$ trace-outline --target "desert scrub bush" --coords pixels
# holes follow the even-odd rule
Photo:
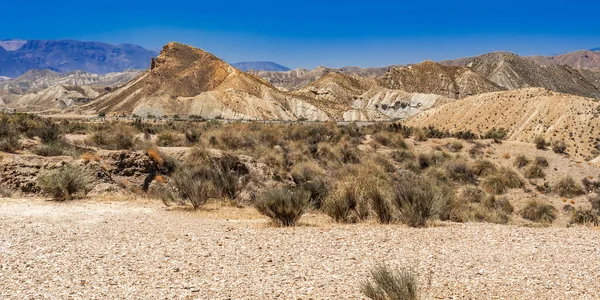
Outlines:
[[[567,147],[566,143],[564,141],[558,140],[554,140],[556,141],[553,141],[551,146],[554,153],[562,154],[566,153]]]
[[[474,174],[478,176],[487,176],[493,174],[497,172],[497,168],[495,164],[492,162],[488,160],[484,159],[478,159],[471,163],[471,168]]]
[[[92,187],[94,176],[84,169],[70,165],[65,165],[60,168],[43,172],[37,177],[37,183],[43,193],[54,198],[54,200],[61,201],[73,199],[77,197],[85,197]]]
[[[575,182],[574,178],[567,176],[558,181],[552,188],[553,191],[563,197],[572,197],[579,196],[585,194],[585,190],[582,186]]]
[[[530,200],[527,204],[519,213],[520,213],[522,217],[528,220],[540,223],[552,223],[556,218],[557,209],[551,205],[543,203],[540,201],[534,200]]]
[[[476,183],[477,179],[475,174],[466,160],[456,159],[446,163],[445,168],[449,178],[454,181],[464,183]]]
[[[464,147],[462,143],[459,141],[455,141],[446,145],[446,146],[450,152],[456,153],[461,151]]]
[[[411,161],[415,160],[415,154],[408,150],[398,150],[400,151],[395,151],[391,152],[390,156],[394,161],[398,163],[402,163],[407,161]]]
[[[109,128],[94,132],[91,136],[87,141],[89,145],[90,144],[104,149],[113,150],[130,150],[134,148],[134,138],[133,129],[128,126],[117,125]]]
[[[21,146],[17,135],[10,135],[12,136],[8,136],[0,137],[0,151],[3,152],[14,153],[21,148]]]
[[[535,164],[530,164],[530,165],[526,167],[523,171],[523,173],[524,177],[529,179],[538,178],[545,178],[545,174],[543,170],[539,165]]]
[[[414,130],[413,130],[412,134],[415,141],[426,141],[428,140],[427,133],[422,128],[418,128]]]
[[[549,166],[548,160],[544,157],[540,156],[537,156],[533,162],[535,165],[541,168],[545,168]]]
[[[522,168],[526,166],[530,163],[530,161],[526,156],[521,154],[521,155],[516,156],[514,164],[514,166],[518,168]]]
[[[578,208],[578,209],[573,210],[571,213],[570,224],[580,224],[598,226],[599,224],[599,218],[598,214],[595,210]]]
[[[534,142],[536,146],[537,149],[541,150],[545,150],[548,144],[544,136],[540,135],[539,135],[535,137]]]
[[[374,135],[373,134],[373,139],[380,145],[392,148],[401,149],[406,149],[407,145],[402,136],[398,134],[395,134],[387,132],[379,132]]]
[[[301,189],[282,188],[278,189],[271,189],[264,192],[256,199],[253,205],[260,213],[270,218],[275,223],[282,226],[295,226],[301,217],[307,210],[310,206],[310,196],[308,192]]]
[[[452,203],[452,207],[450,215],[450,220],[458,222],[486,222],[500,224],[506,224],[510,220],[510,216],[513,212],[513,208],[509,201],[505,198],[496,199],[496,197],[487,194],[477,187],[466,187],[461,192],[456,200]]]
[[[37,154],[36,155],[49,157],[52,156],[60,156],[64,154],[64,150],[65,146],[63,143],[56,141],[58,142],[47,143],[49,144],[43,144],[33,149],[33,153]]]
[[[496,195],[505,193],[509,189],[518,188],[522,188],[524,184],[523,180],[519,176],[515,171],[510,168],[506,167],[501,167],[494,173],[483,178],[481,185],[484,190],[485,191],[491,194],[495,194]]]
[[[394,270],[385,265],[379,265],[370,272],[372,278],[361,283],[361,292],[368,298],[375,300],[416,300],[421,298],[421,287],[419,281],[419,275],[413,269],[407,268],[398,270]]]
[[[181,137],[177,132],[171,131],[161,131],[157,136],[157,140],[156,142],[158,146],[167,147],[174,147],[181,146],[184,144]]]
[[[346,164],[356,164],[360,163],[360,153],[356,145],[351,144],[349,143],[345,143],[340,147],[339,151],[341,159],[342,162]]]
[[[468,152],[471,158],[476,158],[482,156],[483,156],[484,152],[483,150],[485,147],[485,145],[481,143],[475,142],[474,142],[472,147],[468,150]]]
[[[318,144],[323,142],[336,143],[340,140],[341,136],[339,131],[335,123],[331,122],[326,123],[310,124],[297,124],[287,127],[287,131],[285,136],[290,140],[295,141],[301,141],[308,144]]]
[[[494,127],[483,135],[482,138],[487,139],[491,139],[496,143],[500,143],[506,138],[507,134],[507,133],[506,129],[502,128],[496,128]]]
[[[194,209],[198,209],[210,199],[215,189],[212,181],[206,179],[206,173],[211,172],[205,168],[189,165],[180,165],[171,176],[169,184],[158,194],[165,205],[170,205],[173,201],[185,202],[189,202]]]
[[[417,158],[417,160],[422,169],[425,169],[429,167],[441,165],[449,159],[449,155],[444,152],[440,151],[432,151],[428,153],[420,153]]]
[[[408,171],[400,173],[399,178],[394,187],[394,194],[392,202],[398,211],[398,219],[409,226],[414,227],[422,227],[426,225],[428,221],[436,219],[447,219],[449,214],[450,205],[453,200],[454,192],[451,187],[442,185],[435,181]]]

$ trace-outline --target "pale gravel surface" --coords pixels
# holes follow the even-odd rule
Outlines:
[[[249,214],[245,219],[227,219],[222,215],[235,214],[235,208],[225,208],[223,213],[168,211],[155,203],[100,202],[88,201],[57,203],[33,199],[0,199],[0,299],[169,299],[178,298],[201,299],[360,299],[359,282],[367,277],[367,270],[381,261],[396,266],[414,264],[420,272],[431,279],[431,288],[427,298],[482,299],[600,299],[600,231],[596,228],[575,227],[532,228],[484,224],[456,224],[424,229],[412,229],[401,226],[382,226],[373,224],[341,226],[322,221],[295,228],[274,228],[248,210],[241,210],[240,215]],[[304,222],[310,223],[320,216],[308,216]]]

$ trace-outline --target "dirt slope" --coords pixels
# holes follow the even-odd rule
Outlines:
[[[59,111],[77,104],[86,103],[106,92],[104,87],[77,86],[69,86],[55,85],[40,91],[34,92],[29,92],[22,94],[18,94],[5,92],[0,95],[0,108],[8,108],[26,112],[35,112],[51,110]]]
[[[600,143],[600,103],[587,98],[558,93],[540,88],[532,88],[517,90],[489,93],[473,96],[432,109],[409,119],[407,123],[414,126],[431,126],[452,131],[467,130],[482,134],[495,127],[508,129],[508,140],[532,142],[537,135],[543,135],[549,140],[564,140],[569,146],[569,154],[580,157],[591,158],[598,155],[593,148]]]
[[[494,91],[502,90],[502,88],[478,74],[465,67],[460,67],[446,66],[430,61],[426,61],[421,63],[407,67],[397,68],[392,68],[382,76],[379,79],[382,85],[387,88],[403,90],[407,92],[442,95],[446,97],[458,99],[476,94]]]
[[[578,51],[575,51],[564,54],[553,56],[532,56],[527,58],[541,65],[567,65],[573,68],[578,69],[600,69],[600,53],[592,51],[586,50],[582,50]]]

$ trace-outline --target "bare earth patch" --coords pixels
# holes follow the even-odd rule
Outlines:
[[[251,210],[229,207],[197,212],[174,210],[169,211],[152,202],[86,201],[59,203],[33,199],[0,199],[0,298],[14,299],[37,298],[105,298],[296,299],[360,299],[359,283],[366,278],[371,267],[382,261],[394,266],[414,264],[425,279],[431,278],[431,286],[427,298],[485,299],[489,298],[522,299],[596,299],[600,297],[600,242],[598,228],[574,227],[531,228],[485,224],[453,224],[424,229],[368,224],[342,226],[330,223],[318,215],[308,215],[302,220],[307,225],[294,228],[272,228]]]

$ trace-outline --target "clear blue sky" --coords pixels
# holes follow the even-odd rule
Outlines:
[[[481,0],[447,1],[359,1],[355,0],[261,1],[228,0],[224,1],[70,1],[6,0],[1,4],[0,38],[45,39],[71,39],[101,41],[111,43],[132,43],[156,50],[167,42],[173,40],[203,48],[230,62],[265,60],[271,60],[293,68],[298,67],[310,68],[320,65],[338,67],[350,65],[368,67],[417,62],[428,59],[439,60],[469,56],[497,50],[510,51],[523,55],[541,54],[548,55],[579,49],[600,47],[600,1],[561,1],[557,0],[535,1],[485,1]]]

